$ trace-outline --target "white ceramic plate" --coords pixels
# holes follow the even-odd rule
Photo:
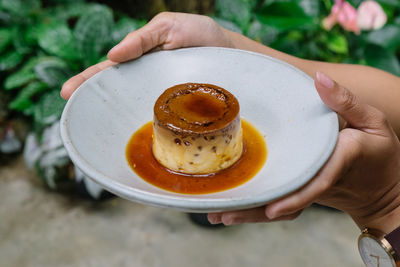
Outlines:
[[[267,203],[299,188],[309,181],[326,161],[332,152],[336,142],[338,131],[338,122],[336,114],[327,108],[320,99],[315,89],[311,78],[293,66],[267,56],[240,50],[209,47],[205,48],[190,48],[152,53],[130,62],[114,66],[97,74],[81,85],[68,102],[64,110],[61,121],[61,133],[64,144],[73,162],[88,176],[108,190],[126,199],[146,204],[193,212],[223,211],[256,207]],[[259,129],[265,136],[268,149],[267,161],[257,175],[245,184],[232,189],[216,193],[200,195],[187,195],[169,192],[156,187],[146,182],[136,175],[129,166],[125,157],[125,149],[128,141],[134,132],[153,117],[153,106],[157,98],[165,89],[177,84],[188,82],[211,83],[227,89],[237,97],[241,106],[240,115]]]

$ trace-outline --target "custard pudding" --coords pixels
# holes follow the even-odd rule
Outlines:
[[[239,115],[239,104],[236,98],[225,89],[211,84],[185,83],[168,88],[157,100],[154,107],[153,134],[153,140],[152,151],[155,158],[161,165],[173,171],[186,174],[212,174],[232,166],[241,156],[244,150],[241,122]]]

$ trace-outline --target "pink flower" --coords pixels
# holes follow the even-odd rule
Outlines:
[[[369,0],[361,3],[357,11],[357,22],[360,29],[367,30],[378,29],[384,26],[387,20],[387,17],[381,6],[376,2],[371,0]]]
[[[358,34],[360,30],[357,23],[357,10],[346,1],[342,0],[335,0],[335,3],[331,10],[330,15],[324,19],[322,23],[325,30],[330,30],[338,22],[342,27],[348,31],[354,32]]]

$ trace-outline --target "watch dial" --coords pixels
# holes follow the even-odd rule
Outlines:
[[[368,237],[362,237],[359,242],[359,251],[362,258],[366,266],[371,267],[396,267],[392,258],[377,241],[372,238]]]

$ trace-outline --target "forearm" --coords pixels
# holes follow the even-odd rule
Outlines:
[[[289,55],[265,46],[239,34],[226,30],[224,30],[229,37],[234,48],[252,51],[268,55],[272,57],[277,58],[297,67],[312,77],[314,77],[316,71],[321,71],[327,74],[341,84],[349,89],[363,101],[385,112],[397,135],[400,136],[400,78],[383,71],[373,68],[361,65],[341,64],[306,60]]]

